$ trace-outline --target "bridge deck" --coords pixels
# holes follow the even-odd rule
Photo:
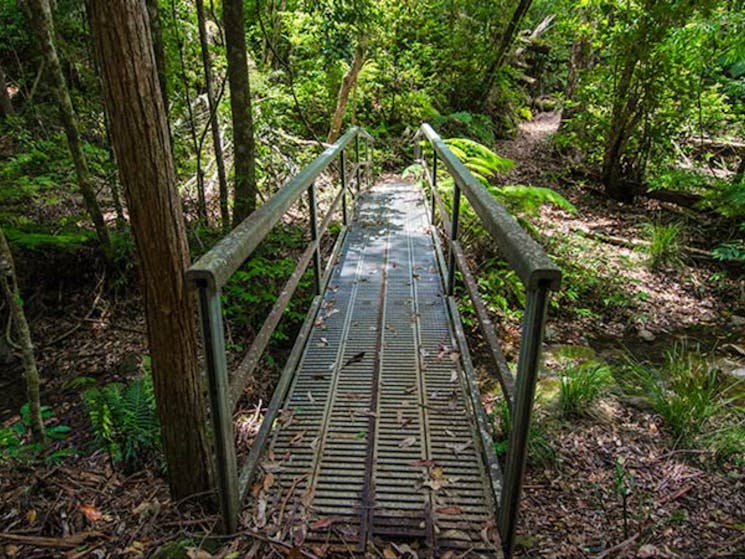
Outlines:
[[[407,541],[436,556],[444,549],[463,550],[456,556],[501,556],[495,534],[494,504],[467,393],[460,351],[454,338],[435,247],[421,190],[413,184],[389,180],[378,184],[361,197],[357,220],[351,225],[268,450],[262,462],[265,490],[251,502],[253,518],[267,517],[267,524],[279,538],[341,544],[358,551],[377,541]]]

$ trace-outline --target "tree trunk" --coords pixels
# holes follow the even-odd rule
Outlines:
[[[0,227],[0,281],[14,327],[17,339],[22,351],[27,398],[29,406],[30,426],[34,442],[44,442],[45,436],[41,415],[40,394],[40,382],[29,328],[23,307],[23,301],[17,283],[12,255],[8,244],[3,232]]]
[[[510,20],[501,37],[500,42],[496,50],[495,56],[486,71],[482,85],[481,91],[485,100],[488,96],[494,83],[496,76],[496,72],[503,64],[510,47],[514,40],[518,31],[518,27],[523,18],[532,4],[532,0],[519,0],[518,4],[514,11]]]
[[[627,143],[638,121],[640,114],[637,110],[638,100],[631,92],[631,88],[634,72],[639,60],[633,48],[626,58],[618,84],[615,90],[610,125],[606,137],[602,173],[602,177],[606,193],[609,197],[620,202],[632,202],[634,195],[628,181],[622,181],[621,170],[621,164]]]
[[[200,40],[201,52],[205,78],[210,116],[210,122],[218,179],[221,217],[223,230],[230,230],[230,219],[228,207],[228,194],[224,160],[218,116],[218,106],[215,95],[209,49],[203,0],[196,0],[196,6]]]
[[[178,49],[180,64],[180,77],[184,93],[187,109],[189,129],[196,160],[196,171],[197,201],[198,205],[197,210],[200,220],[206,223],[208,219],[204,183],[204,174],[201,165],[201,151],[197,131],[191,96],[186,70],[183,39],[179,31],[179,19],[175,0],[171,0],[171,5],[175,35]]]
[[[101,67],[105,102],[109,111],[112,138],[127,202],[137,251],[147,323],[154,384],[172,495],[176,500],[209,489],[211,485],[211,460],[202,377],[199,366],[194,316],[195,302],[185,283],[184,272],[190,260],[181,205],[176,188],[176,178],[164,106],[159,86],[146,9],[145,0],[91,0],[92,32]]]
[[[108,264],[113,264],[113,250],[103,216],[101,212],[91,180],[82,146],[77,119],[61,68],[54,43],[54,27],[49,0],[29,0],[30,10],[33,15],[33,22],[43,53],[52,87],[58,102],[63,125],[74,164],[79,188],[82,195],[88,212],[93,222],[105,258]]]
[[[253,122],[251,107],[251,97],[249,80],[245,34],[243,0],[223,0],[223,18],[225,33],[227,61],[227,70],[229,85],[233,128],[235,189],[234,194],[233,228],[253,212],[256,206],[256,153]]]
[[[0,67],[0,116],[7,116],[15,113],[10,96],[8,92],[5,73],[1,64]]]
[[[360,72],[364,63],[364,47],[359,44],[355,50],[354,58],[351,66],[343,79],[339,90],[336,108],[332,118],[327,140],[328,143],[333,143],[338,139],[342,126],[350,93],[356,85]]]
[[[165,52],[162,31],[162,25],[158,0],[146,0],[151,29],[154,52],[159,83],[166,113],[168,113],[168,101],[167,88],[166,65]]]

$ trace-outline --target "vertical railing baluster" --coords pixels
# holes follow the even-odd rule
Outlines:
[[[343,148],[340,153],[340,178],[342,194],[342,213],[343,223],[346,227],[348,224],[347,196],[346,187],[347,189],[346,180],[346,164],[345,151]]]
[[[310,213],[311,242],[315,244],[313,259],[313,263],[316,295],[321,295],[321,279],[322,281],[321,270],[320,243],[318,236],[317,211],[315,189],[315,181],[308,188],[308,194]]]
[[[359,135],[355,135],[355,152],[356,174],[356,192],[359,194],[361,187],[360,181],[361,179],[360,154],[359,143]]]
[[[461,191],[457,181],[454,180],[453,200],[452,209],[452,218],[450,236],[448,267],[447,273],[448,273],[446,286],[448,295],[452,297],[454,289],[455,269],[455,253],[453,243],[458,239]]]
[[[523,328],[517,372],[511,430],[509,434],[509,444],[506,457],[502,501],[499,513],[499,527],[506,556],[511,558],[514,546],[514,539],[527,454],[527,442],[543,337],[549,289],[548,283],[542,281],[537,287],[528,291],[523,324]]]
[[[366,184],[369,189],[372,185],[373,175],[372,163],[372,159],[370,151],[370,142],[368,137],[366,136],[364,140],[365,146],[365,152],[366,170],[365,168],[366,176]]]
[[[436,216],[436,199],[437,177],[437,164],[438,160],[436,151],[433,149],[432,171],[431,176],[431,224],[434,225]]]
[[[237,468],[234,441],[232,415],[228,395],[229,387],[220,296],[219,290],[209,286],[206,281],[201,281],[198,286],[200,315],[204,344],[204,350],[213,428],[215,435],[215,446],[218,493],[224,528],[227,533],[236,533],[239,507]]]

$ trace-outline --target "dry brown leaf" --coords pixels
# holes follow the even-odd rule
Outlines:
[[[406,438],[401,441],[400,440],[399,447],[402,448],[407,448],[413,446],[416,442],[417,440],[415,436],[411,436]]]
[[[334,517],[328,517],[322,518],[317,520],[311,524],[310,528],[313,530],[319,530],[327,528],[333,524],[337,519]]]
[[[213,555],[210,553],[202,549],[193,547],[189,547],[185,548],[188,559],[212,559]]]
[[[273,473],[269,472],[264,478],[263,483],[263,488],[266,492],[267,491],[272,487],[275,481],[275,477]]]
[[[461,530],[453,529],[445,531],[441,534],[440,539],[448,539],[464,541],[471,541],[471,538],[466,533]]]
[[[79,509],[91,523],[94,523],[102,518],[102,513],[96,509],[94,504],[87,503],[80,505]]]
[[[460,507],[456,506],[443,506],[445,507],[440,507],[435,510],[440,514],[445,515],[459,515],[463,513],[463,511]]]
[[[383,551],[383,555],[384,559],[396,559],[399,557],[397,553],[393,550],[392,546],[388,545]]]

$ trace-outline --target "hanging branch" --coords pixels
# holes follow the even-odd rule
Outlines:
[[[275,46],[269,36],[262,17],[258,1],[256,4],[256,13],[262,33],[274,57],[286,69],[288,76],[288,84],[294,103],[297,114],[314,140],[320,147],[324,146],[323,142],[320,140],[307,119],[301,107],[295,91],[294,80],[294,74],[291,66],[288,60],[283,59],[279,54]]]
[[[194,150],[196,157],[196,164],[198,207],[198,214],[201,221],[207,222],[207,213],[203,179],[201,165],[201,152],[200,154],[195,121],[186,73],[186,68],[183,45],[183,40],[179,31],[178,20],[178,15],[175,0],[171,0],[171,5],[174,29],[179,56],[181,70],[180,75],[185,97],[187,108],[190,127],[190,133]]]

